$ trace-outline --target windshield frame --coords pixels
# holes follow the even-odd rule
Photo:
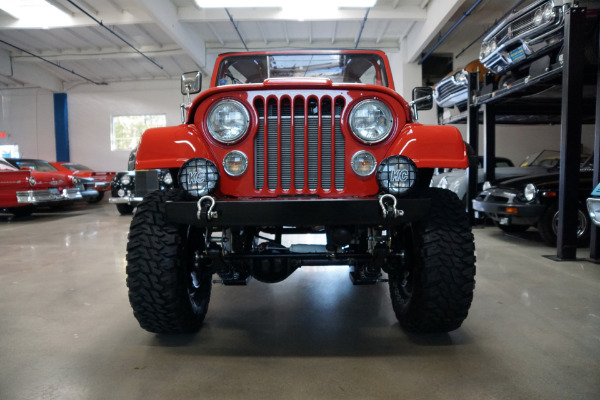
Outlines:
[[[321,58],[325,58],[328,56],[338,56],[341,58],[345,56],[351,62],[352,58],[347,56],[357,55],[359,59],[373,58],[377,65],[375,69],[376,83],[362,83],[354,81],[342,82],[336,82],[337,79],[332,80],[333,83],[348,84],[367,84],[390,88],[394,91],[394,86],[388,59],[384,52],[377,50],[342,50],[330,51],[326,50],[310,51],[305,51],[299,50],[297,51],[258,52],[238,53],[226,53],[219,55],[216,61],[214,71],[211,82],[211,87],[224,86],[228,86],[236,84],[247,84],[236,79],[238,82],[233,83],[234,79],[231,79],[231,83],[224,84],[221,80],[225,79],[226,73],[223,69],[227,67],[230,60],[244,57],[255,58],[254,63],[258,65],[257,69],[264,68],[265,70],[260,77],[256,77],[253,81],[247,83],[260,84],[264,83],[264,79],[277,78],[287,79],[285,76],[277,75],[272,75],[270,65],[274,58],[279,57],[283,59],[287,56],[309,57],[314,56]],[[327,78],[327,71],[323,76],[310,74],[309,78]],[[292,79],[299,79],[297,77],[286,77]],[[264,62],[260,62],[260,58],[264,58]],[[363,72],[368,70],[371,68],[366,68]],[[331,75],[335,78],[343,75],[336,76]],[[347,64],[342,65],[345,68]]]

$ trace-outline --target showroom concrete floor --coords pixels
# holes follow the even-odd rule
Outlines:
[[[475,230],[478,264],[476,293],[470,314],[461,328],[449,334],[416,336],[403,333],[394,318],[386,285],[352,287],[345,267],[301,268],[283,283],[268,285],[253,280],[247,287],[215,286],[206,323],[197,335],[156,336],[140,329],[129,307],[125,282],[125,248],[130,217],[122,216],[105,199],[100,205],[78,206],[68,211],[36,214],[20,221],[0,217],[0,399],[315,399],[600,399],[600,266],[586,261],[555,262],[541,256],[555,254],[555,250],[543,245],[534,229],[520,236],[506,236],[493,226]],[[588,249],[581,249],[579,256],[588,257]]]

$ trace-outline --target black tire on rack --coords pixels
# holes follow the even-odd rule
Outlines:
[[[118,211],[121,215],[130,215],[133,213],[134,207],[132,205],[124,203],[115,204]]]
[[[422,333],[435,333],[448,332],[459,328],[467,316],[472,301],[475,284],[475,251],[474,240],[468,218],[459,199],[453,192],[444,189],[430,188],[425,193],[431,200],[431,209],[430,218],[426,221],[407,225],[402,232],[398,233],[397,244],[405,250],[404,265],[389,265],[389,286],[393,309],[400,324],[406,331]]]
[[[129,298],[134,314],[142,328],[155,333],[188,333],[198,331],[205,317],[210,299],[212,283],[212,271],[202,264],[198,254],[205,244],[203,233],[198,229],[188,226],[180,226],[169,223],[166,219],[165,202],[169,200],[177,201],[183,198],[182,192],[178,190],[152,192],[139,204],[131,223],[127,248],[127,285],[129,289]]]

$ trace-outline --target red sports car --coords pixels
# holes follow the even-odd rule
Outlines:
[[[65,201],[82,199],[79,189],[75,188],[72,183],[61,174],[54,172],[40,172],[32,170],[20,170],[0,157],[0,209],[5,210],[17,216],[26,216],[31,214],[34,210],[36,206],[55,205]]]
[[[48,161],[36,159],[30,159],[6,158],[5,160],[19,169],[26,169],[41,172],[51,172],[62,175],[65,179],[80,191],[80,194],[83,199],[89,202],[94,202],[100,193],[94,188],[95,184],[93,179],[84,177],[77,176],[71,171],[62,171],[50,164]]]
[[[60,171],[68,171],[79,177],[92,178],[94,181],[94,189],[98,191],[99,193],[97,197],[88,201],[93,202],[99,202],[104,196],[104,192],[111,190],[111,182],[117,172],[97,172],[86,166],[78,163],[66,162],[50,162],[50,164],[57,168]]]

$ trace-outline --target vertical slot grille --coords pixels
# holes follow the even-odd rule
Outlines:
[[[334,189],[340,191],[344,189],[344,173],[345,143],[340,124],[340,119],[345,103],[342,97],[334,100],[328,97],[319,98],[312,96],[307,98],[296,97],[293,101],[289,98],[268,98],[266,102],[260,98],[253,102],[259,116],[258,131],[255,140],[255,189],[260,190],[284,190],[293,193],[321,190],[328,191]]]

